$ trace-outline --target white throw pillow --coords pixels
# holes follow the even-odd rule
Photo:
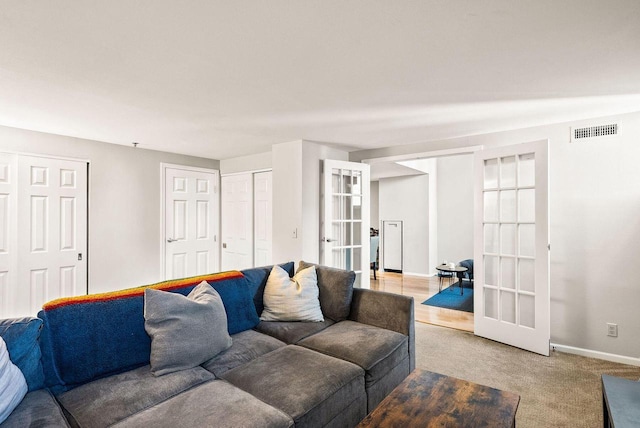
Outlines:
[[[20,403],[26,394],[28,389],[25,378],[23,374],[18,367],[11,362],[6,345],[1,336],[0,339],[0,423],[4,422],[11,413]]]
[[[281,266],[275,265],[268,278],[265,288],[263,300],[265,305],[260,320],[267,321],[311,321],[320,322],[324,321],[319,300],[319,291],[315,265],[297,272],[293,279]]]

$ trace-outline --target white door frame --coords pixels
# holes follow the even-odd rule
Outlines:
[[[214,247],[215,255],[215,261],[217,265],[213,270],[215,272],[219,270],[220,264],[220,245],[219,241],[220,221],[220,196],[219,192],[220,186],[220,174],[219,170],[207,168],[168,163],[160,162],[160,180],[161,184],[160,207],[161,212],[160,237],[160,278],[165,278],[166,272],[166,247],[167,243],[166,230],[166,214],[165,210],[166,194],[166,168],[178,169],[195,172],[200,172],[211,173],[215,175],[214,187],[215,191],[218,196],[214,200],[214,207],[212,212],[216,213],[217,217],[215,223],[213,221],[216,246]]]
[[[445,149],[422,152],[390,156],[386,156],[375,158],[364,159],[360,162],[371,164],[408,160],[434,158],[457,155],[468,154],[473,154],[478,151],[491,148],[511,145],[513,144],[501,144],[496,146],[486,147],[483,145],[478,145],[449,149]],[[481,232],[475,231],[475,224],[474,227],[474,235]],[[474,186],[476,179],[474,174],[474,176]],[[549,295],[551,292],[551,288],[549,288]],[[550,251],[547,256],[550,257]]]

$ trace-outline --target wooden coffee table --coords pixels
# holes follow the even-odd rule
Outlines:
[[[358,427],[501,427],[515,427],[515,417],[520,398],[517,394],[507,392],[428,371],[416,369],[360,423]]]

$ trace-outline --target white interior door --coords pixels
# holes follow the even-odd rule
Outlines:
[[[209,273],[218,271],[218,252],[217,248],[218,220],[218,172],[214,170],[207,170],[195,168],[163,165],[164,175],[165,202],[164,213],[165,219],[164,223],[165,227],[163,243],[165,256],[164,261],[165,279],[181,278]]]
[[[254,254],[255,266],[264,266],[273,264],[272,257],[272,171],[254,173]]]
[[[321,228],[323,234],[321,249],[321,263],[328,266],[356,271],[356,286],[369,289],[369,256],[370,192],[370,168],[368,164],[331,160],[323,160],[323,214]]]
[[[222,177],[221,189],[222,207],[222,270],[243,269],[253,267],[253,174],[248,173]]]
[[[403,267],[402,241],[403,237],[402,221],[383,221],[383,229],[382,233],[383,243],[383,269],[389,269],[398,271],[402,271]]]
[[[18,155],[17,217],[18,247],[17,281],[13,298],[15,311],[19,314],[28,314],[35,315],[45,302],[56,298],[87,294],[87,162]]]
[[[514,346],[549,356],[550,325],[549,268],[548,140],[541,141],[478,151],[475,155],[474,280],[475,334]]]
[[[17,193],[17,155],[0,153],[0,319],[21,315],[14,312],[16,302],[17,266],[17,207],[16,203]]]

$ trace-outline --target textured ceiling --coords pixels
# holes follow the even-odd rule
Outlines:
[[[352,150],[392,146],[640,110],[640,0],[593,1],[573,0],[361,1],[183,1],[151,0],[135,1],[3,0],[0,4],[0,124],[121,144],[140,143],[140,147],[221,159],[269,150],[271,144],[300,139],[333,143]]]

